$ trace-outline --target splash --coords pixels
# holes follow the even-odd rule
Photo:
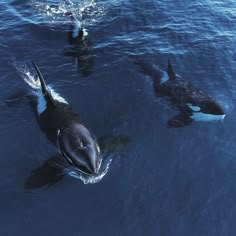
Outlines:
[[[62,25],[66,25],[71,23],[70,15],[72,15],[75,20],[81,24],[83,24],[83,27],[89,26],[99,21],[99,20],[105,13],[105,7],[101,4],[96,3],[94,0],[83,0],[79,1],[73,0],[64,0],[57,3],[53,2],[52,3],[44,2],[36,0],[31,0],[31,4],[36,11],[43,15],[45,23],[50,25],[57,24]]]
[[[19,63],[14,61],[13,64],[14,67],[23,79],[32,89],[36,90],[40,90],[41,88],[40,82],[38,78],[32,73],[31,72],[29,66],[25,63]]]
[[[31,92],[34,95],[41,99],[42,96],[41,87],[40,81],[37,75],[31,72],[32,68],[27,65],[28,64],[22,63],[13,62],[13,64],[16,69],[25,82],[33,89]],[[50,86],[48,86],[48,90],[49,89],[51,94],[54,99],[62,103],[68,104],[68,102],[58,93]]]
[[[65,169],[65,173],[71,176],[72,177],[82,180],[84,184],[94,184],[100,181],[107,173],[109,169],[110,165],[110,164],[112,161],[111,157],[108,162],[105,166],[104,170],[99,173],[100,174],[89,176],[91,175],[87,175],[81,172],[77,169],[72,167],[69,167]]]

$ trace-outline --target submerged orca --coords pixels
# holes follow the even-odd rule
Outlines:
[[[41,127],[51,141],[57,146],[60,153],[64,158],[69,166],[73,167],[73,171],[79,171],[89,175],[97,175],[102,161],[99,147],[95,137],[80,121],[78,114],[73,112],[70,106],[63,98],[55,96],[51,89],[48,88],[38,67],[34,61],[33,63],[34,67],[38,75],[40,81],[41,87],[41,91],[37,97],[37,106],[38,120]]]
[[[70,16],[71,20],[71,23],[68,35],[68,40],[71,45],[75,44],[74,45],[82,43],[85,37],[85,34],[84,29],[81,22],[78,20],[76,18],[72,12],[67,12],[66,15]],[[82,22],[82,19],[81,20]]]
[[[76,19],[72,12],[68,12],[67,15],[69,15],[71,19],[71,23],[70,28],[68,32],[68,41],[70,45],[70,46],[65,48],[63,52],[64,56],[70,56],[75,58],[78,68],[83,77],[87,77],[91,74],[93,70],[94,60],[94,56],[92,50],[90,46],[90,43],[86,36],[86,32],[84,28],[82,23],[82,19],[81,18],[81,22]]]
[[[170,62],[168,59],[168,64],[167,73],[162,71],[159,69],[140,60],[136,60],[136,64],[139,65],[143,72],[153,78],[153,85],[156,96],[160,96],[164,97],[168,100],[178,109],[180,113],[174,117],[168,120],[168,127],[175,128],[181,127],[190,124],[193,120],[200,121],[206,121],[223,120],[225,116],[225,113],[223,109],[217,101],[207,94],[194,86],[189,82],[176,75]]]

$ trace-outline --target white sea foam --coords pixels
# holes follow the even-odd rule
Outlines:
[[[91,25],[97,22],[105,13],[105,7],[106,6],[101,3],[98,4],[95,0],[72,1],[68,0],[64,0],[51,4],[46,3],[38,0],[31,0],[31,4],[36,10],[40,12],[43,18],[41,19],[40,23],[55,24],[61,24],[59,25],[67,24],[71,22],[70,18],[68,17],[68,13],[72,13],[75,19],[83,24],[83,26],[87,25]]]
[[[107,173],[109,169],[110,165],[110,164],[112,161],[112,159],[109,159],[108,163],[106,164],[105,168],[102,172],[97,175],[87,175],[81,172],[81,171],[74,167],[69,167],[65,169],[65,173],[66,173],[72,177],[82,180],[84,184],[94,184],[100,181]]]
[[[37,108],[38,114],[41,114],[46,108],[46,104],[47,104],[44,97],[42,93],[40,80],[39,79],[36,75],[30,72],[29,68],[25,64],[19,65],[15,63],[14,64],[15,68],[17,69],[21,76],[24,80],[32,89],[31,93],[37,97]],[[62,103],[68,104],[68,103],[60,94],[56,92],[49,86],[48,87],[48,88],[54,100],[55,100]]]

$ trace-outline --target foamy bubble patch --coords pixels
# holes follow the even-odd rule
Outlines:
[[[94,184],[100,181],[107,173],[109,169],[110,165],[110,164],[112,161],[112,159],[109,159],[109,161],[106,165],[105,169],[102,172],[97,175],[89,176],[91,175],[86,175],[80,172],[76,169],[73,170],[73,168],[67,168],[65,172],[72,177],[82,180],[83,183],[86,184]]]

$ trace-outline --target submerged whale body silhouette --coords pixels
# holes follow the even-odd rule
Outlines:
[[[90,43],[86,36],[86,32],[83,26],[82,21],[78,21],[75,17],[72,12],[68,12],[67,14],[71,19],[71,23],[70,28],[68,32],[68,41],[70,45],[70,46],[65,48],[63,52],[64,56],[68,56],[73,57],[76,59],[77,67],[78,65],[78,70],[81,74],[83,77],[87,77],[92,74],[93,70],[94,60],[94,54],[90,45]]]
[[[223,120],[225,116],[225,112],[219,103],[210,96],[204,92],[194,86],[189,82],[176,75],[170,62],[168,59],[168,64],[167,73],[162,71],[157,68],[138,59],[135,62],[142,70],[143,73],[150,76],[153,80],[153,85],[156,96],[161,96],[165,98],[179,110],[179,114],[168,120],[168,127],[175,128],[182,127],[189,124],[193,121],[212,121]]]
[[[39,78],[41,86],[41,90],[37,97],[37,104],[38,120],[41,127],[46,134],[49,139],[57,146],[60,153],[69,166],[73,167],[73,171],[79,171],[89,175],[94,175],[98,174],[102,159],[100,154],[100,150],[96,140],[94,136],[80,121],[78,114],[73,112],[71,108],[67,102],[62,98],[57,98],[52,91],[48,88],[38,67],[34,61],[33,63]]]

